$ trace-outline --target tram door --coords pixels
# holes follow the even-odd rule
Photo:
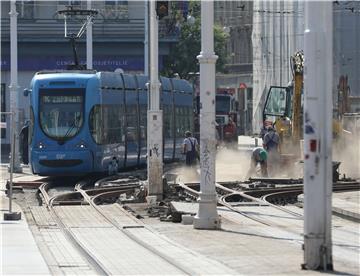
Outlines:
[[[137,166],[138,162],[138,152],[139,148],[138,139],[138,92],[134,75],[123,75],[124,79],[125,87],[125,101],[126,123],[126,133],[125,137],[126,149],[126,167],[130,167]]]
[[[138,83],[137,84],[139,88],[139,129],[140,133],[139,142],[140,153],[139,160],[140,164],[146,164],[147,146],[147,125],[148,93],[146,88],[146,84],[148,80],[147,76],[144,76],[138,75],[137,78]]]
[[[173,99],[172,86],[169,78],[161,77],[161,87],[162,91],[161,96],[161,108],[163,111],[163,152],[164,160],[168,161],[172,161],[174,156],[174,146],[175,140],[174,142],[173,124],[174,126],[173,117],[174,112]]]

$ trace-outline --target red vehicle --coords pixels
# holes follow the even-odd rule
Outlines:
[[[235,88],[218,88],[216,92],[216,119],[218,135],[217,134],[219,140],[227,142],[233,142],[237,141],[238,127],[238,102],[235,96]],[[195,97],[195,114],[194,118],[195,120],[194,124],[195,132],[195,137],[199,140],[200,133],[199,118],[200,108],[199,93],[197,93]],[[194,90],[196,91],[196,87]]]
[[[219,139],[228,142],[232,142],[237,141],[237,134],[238,124],[237,120],[238,106],[238,102],[235,96],[235,88],[218,88],[216,95],[216,116],[217,128],[219,135]]]

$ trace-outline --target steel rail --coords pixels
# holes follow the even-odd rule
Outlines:
[[[257,222],[270,226],[269,223],[257,218],[255,218],[248,214],[239,210],[227,202],[227,198],[236,195],[238,195],[252,202],[256,202],[262,205],[266,205],[277,209],[281,211],[291,215],[297,218],[303,218],[303,214],[298,213],[287,209],[281,206],[269,202],[269,197],[275,197],[281,195],[282,197],[287,194],[298,194],[302,193],[303,187],[302,185],[293,185],[288,187],[269,189],[264,189],[256,191],[246,191],[242,192],[231,189],[226,187],[216,182],[216,188],[227,192],[230,194],[219,196],[218,203],[226,207],[231,210]],[[353,190],[359,189],[359,182],[353,182],[349,183],[343,182],[345,183],[334,184],[334,192],[340,191]],[[193,185],[198,183],[186,183],[178,182],[179,186],[183,188],[187,194],[191,196],[196,198],[199,196],[199,192],[189,187],[189,185]],[[249,195],[249,193],[265,193],[259,198]]]
[[[247,199],[252,201],[257,202],[263,205],[264,203],[272,207],[287,213],[293,216],[298,217],[302,217],[302,214],[297,213],[293,211],[291,211],[287,209],[276,205],[258,198],[248,195],[244,192],[235,191],[217,183],[216,182],[216,187],[227,191],[231,193],[232,194],[237,194]],[[226,195],[229,196],[231,195]]]
[[[38,189],[38,190],[41,194],[42,195],[45,202],[45,205],[48,207],[50,207],[50,198],[47,191],[48,191],[49,187],[50,184],[48,182],[44,182],[46,183],[41,184]]]
[[[235,208],[225,200],[226,197],[235,194],[239,194],[239,192],[226,188],[219,184],[216,184],[216,187],[220,188],[225,188],[224,190],[229,192],[229,194],[224,196],[222,196],[218,199],[218,203],[223,206],[250,219],[258,222],[267,226],[271,226],[272,225],[267,222],[265,222],[265,221],[258,218],[256,218],[246,213]],[[179,183],[179,185],[183,188],[189,193],[194,196],[199,196],[199,192],[189,187],[184,183]],[[257,199],[250,196],[246,196],[247,198],[252,200],[258,202],[259,202],[263,205],[264,205],[264,201],[258,200]],[[256,199],[257,200],[254,200],[252,199]],[[269,205],[271,204],[266,204]]]
[[[39,190],[42,194],[45,200],[45,204],[53,216],[59,228],[64,234],[72,243],[86,259],[91,267],[100,275],[112,275],[106,268],[102,266],[101,262],[96,259],[74,236],[69,228],[65,226],[60,217],[57,213],[52,204],[57,197],[62,195],[56,195],[52,197],[49,197],[48,192],[49,187],[49,183],[43,183],[39,188]]]
[[[271,224],[260,219],[247,214],[248,213],[239,210],[235,208],[225,200],[228,195],[224,196],[221,196],[218,200],[218,202],[222,205],[235,212],[240,214],[241,215],[250,219],[258,222],[267,226],[271,226]]]
[[[94,201],[95,198],[88,195],[85,190],[80,190],[81,193],[86,201],[88,201],[90,205],[91,206],[106,220],[116,228],[126,235],[129,238],[141,246],[153,253],[161,258],[181,271],[188,275],[196,275],[197,273],[190,268],[186,267],[185,267],[175,259],[165,254],[164,254],[156,248],[155,247],[148,244],[138,238],[125,228],[121,227],[117,224],[112,221],[98,206]],[[145,228],[145,225],[141,225],[138,227]]]
[[[85,201],[89,203],[93,208],[109,222],[132,240],[138,244],[161,258],[181,271],[188,275],[195,275],[196,273],[191,268],[185,267],[173,258],[161,252],[153,246],[147,244],[141,240],[136,237],[125,228],[122,228],[105,215],[93,201],[99,196],[105,195],[102,193],[92,197],[87,194],[87,191],[82,189],[82,187],[87,185],[87,183],[77,183],[75,186],[78,191],[75,193],[80,193]],[[90,258],[92,264],[98,266],[105,275],[109,275],[105,268],[103,268],[100,262],[99,262],[88,252],[72,234],[70,230],[62,223],[61,219],[53,208],[52,204],[58,197],[65,196],[63,195],[57,195],[51,198],[47,201],[51,211],[54,213],[57,222],[65,233],[77,246],[86,256]],[[128,191],[130,186],[128,185],[124,187],[119,187],[107,189],[101,189],[104,190],[108,190],[104,193],[112,193]],[[132,188],[134,189],[140,185],[133,185]],[[46,191],[43,189],[40,190],[47,195]],[[73,192],[65,194],[65,195],[74,194]],[[144,227],[142,224],[140,227]]]

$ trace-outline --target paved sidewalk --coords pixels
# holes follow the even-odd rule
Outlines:
[[[4,221],[4,213],[9,213],[9,200],[5,193],[5,184],[9,176],[7,169],[7,165],[2,164],[0,173],[1,177],[0,182],[0,232],[1,240],[0,245],[1,249],[0,275],[49,275],[50,273],[49,269],[41,253],[30,229],[23,213],[21,215],[21,220],[17,221]],[[27,166],[23,168],[24,173],[20,174],[14,174],[14,180],[21,176],[21,178],[32,177]],[[12,200],[12,212],[20,212],[22,211],[18,205]]]
[[[1,243],[1,259],[0,268],[1,266],[0,275],[49,275],[50,273],[47,265],[42,256],[31,232],[23,213],[20,221],[4,221],[4,213],[8,212],[9,206],[9,201],[2,190],[0,193],[0,204],[1,208],[0,213],[1,216],[0,221]],[[19,212],[21,211],[20,207],[12,201],[12,211]]]

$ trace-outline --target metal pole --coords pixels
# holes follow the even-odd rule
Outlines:
[[[194,228],[199,229],[216,229],[220,228],[220,220],[217,211],[217,197],[215,189],[215,155],[216,150],[215,121],[215,64],[218,57],[214,54],[214,35],[213,31],[214,13],[213,1],[203,1],[201,3],[201,47],[202,49],[198,58],[200,65],[200,153],[201,179],[200,184],[199,210],[194,219]]]
[[[322,1],[315,2],[305,1],[305,45],[304,49],[305,63],[305,69],[304,126],[304,228],[304,268],[316,270],[321,269],[332,269],[331,219],[332,173],[332,67],[333,24],[332,15],[332,2]]]
[[[11,70],[10,74],[11,76],[11,82],[9,87],[10,89],[10,111],[14,113],[15,127],[10,131],[15,133],[14,165],[13,172],[22,172],[22,169],[20,165],[19,148],[19,138],[17,134],[19,133],[19,113],[18,96],[19,98],[18,91],[18,74],[17,53],[18,55],[17,46],[17,14],[16,9],[15,0],[12,0],[10,4],[11,4],[10,9],[10,37],[11,59]]]
[[[15,135],[16,137],[15,131],[12,131],[11,136],[11,152],[10,165],[9,190],[8,194],[9,202],[9,211],[8,213],[4,213],[4,220],[20,220],[21,218],[21,213],[19,212],[12,212],[12,204],[13,184],[14,163],[15,157],[15,144],[16,140]],[[15,129],[16,124],[15,121],[15,117],[17,115],[13,112],[1,112],[2,115],[10,115],[10,120],[11,124],[10,125],[12,129]]]
[[[87,61],[86,59],[87,69],[93,69],[93,46],[92,27],[93,24],[92,21],[88,22],[86,32],[86,53]],[[91,0],[87,0],[87,9],[90,10],[91,8]],[[89,16],[91,16],[90,14]]]
[[[145,10],[144,29],[144,75],[149,76],[149,54],[149,41],[148,43],[149,37],[149,1],[145,0],[144,3]]]
[[[149,194],[151,196],[156,196],[158,200],[161,200],[163,196],[163,186],[162,182],[163,166],[163,146],[162,148],[163,140],[162,134],[163,130],[162,113],[160,109],[160,92],[159,94],[160,84],[158,78],[158,25],[155,8],[156,2],[154,1],[149,1],[150,23],[149,30],[150,28],[150,79],[149,90],[148,121],[147,145],[148,151],[148,160],[147,164],[148,172]]]
[[[9,196],[8,194],[9,200],[9,212],[12,213],[12,203],[13,181],[14,163],[15,157],[14,159],[15,153],[15,142],[16,140],[15,135],[15,131],[12,132],[11,141],[11,150],[10,169],[9,190]],[[11,121],[12,129],[15,129],[16,125],[15,120],[15,113],[12,113],[11,116]]]

